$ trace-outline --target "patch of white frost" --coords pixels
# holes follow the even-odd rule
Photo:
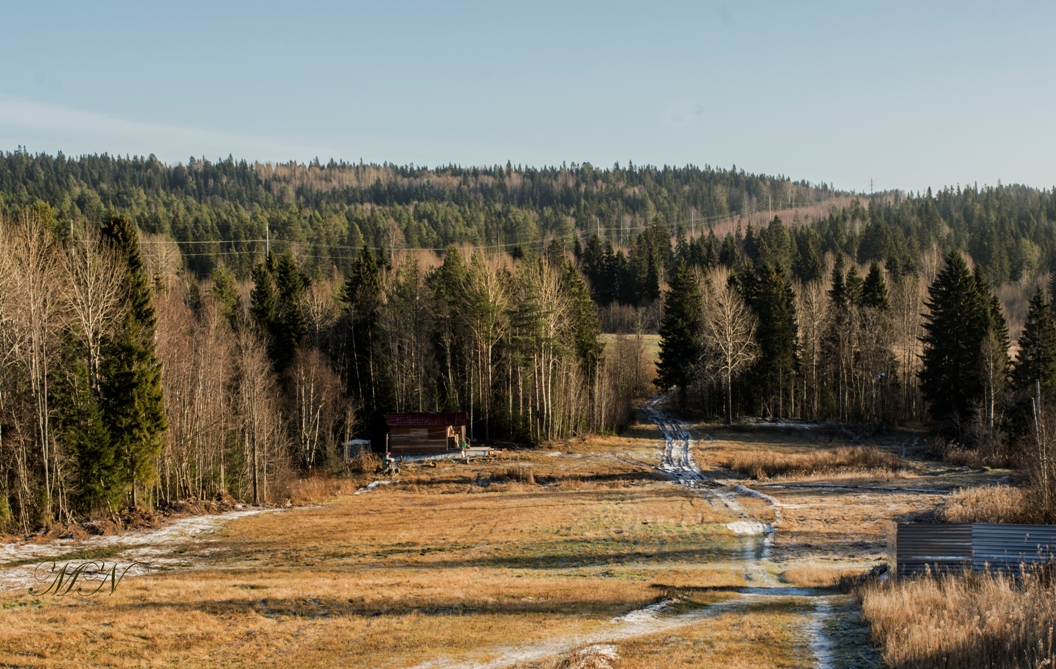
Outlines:
[[[806,626],[809,637],[811,648],[816,660],[816,668],[821,669],[830,669],[833,665],[833,642],[825,633],[824,629],[826,621],[832,617],[833,611],[830,601],[826,598],[818,597],[815,601],[815,610],[812,614]]]
[[[764,523],[749,521],[736,521],[725,525],[726,528],[739,535],[760,535],[769,534],[773,528],[769,525]]]
[[[643,608],[631,611],[623,615],[612,619],[610,622],[617,623],[626,623],[639,624],[654,620],[658,615],[671,606],[672,602],[669,598],[664,598],[658,602]]]
[[[39,584],[34,576],[38,565],[24,565],[4,568],[2,564],[32,560],[43,562],[60,562],[65,554],[115,546],[129,546],[127,550],[121,551],[106,561],[119,564],[119,569],[133,562],[149,562],[152,567],[165,567],[185,564],[184,560],[165,557],[173,544],[214,532],[220,524],[232,520],[269,511],[265,509],[252,509],[221,514],[183,517],[159,529],[129,532],[123,534],[93,537],[82,541],[69,540],[43,544],[12,543],[0,545],[0,590],[28,588]],[[141,575],[150,571],[139,566],[128,571],[127,577]]]
[[[377,480],[358,490],[353,494],[358,495],[363,493],[372,491],[381,485],[386,485],[393,484],[395,481],[387,480]]]

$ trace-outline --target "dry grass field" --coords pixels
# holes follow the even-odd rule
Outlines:
[[[212,533],[165,545],[152,556],[161,569],[123,581],[112,595],[32,596],[23,588],[0,589],[0,666],[563,667],[730,667],[877,666],[856,601],[830,588],[844,575],[863,572],[883,560],[886,521],[911,512],[932,510],[945,493],[1001,473],[942,469],[938,465],[875,470],[791,473],[764,481],[751,480],[721,465],[760,450],[780,459],[854,445],[813,431],[762,428],[738,430],[692,425],[695,458],[709,480],[702,489],[677,485],[659,470],[663,439],[655,425],[637,424],[621,436],[570,441],[547,449],[502,452],[489,460],[406,467],[398,481],[357,495],[349,492],[372,479],[306,484],[300,499],[333,495],[322,502],[233,519]],[[768,535],[738,534],[737,523],[771,524],[776,531]],[[877,441],[873,447],[895,459],[902,436]]]

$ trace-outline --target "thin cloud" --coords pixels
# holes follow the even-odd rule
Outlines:
[[[184,160],[191,155],[212,157],[232,155],[265,161],[306,160],[329,153],[326,149],[276,141],[267,138],[230,134],[190,127],[144,122],[120,118],[96,112],[42,103],[23,97],[0,95],[0,148],[10,150],[22,146],[31,151],[62,151],[70,155],[107,152],[113,154],[157,155],[160,159],[171,162]]]

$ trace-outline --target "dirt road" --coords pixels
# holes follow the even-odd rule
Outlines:
[[[788,597],[811,598],[815,603],[815,610],[804,622],[804,630],[808,637],[819,669],[827,669],[833,666],[833,642],[825,631],[833,610],[830,595],[824,591],[807,588],[794,588],[782,587],[769,564],[769,548],[773,543],[780,519],[781,503],[776,498],[738,484],[726,486],[708,479],[694,457],[694,440],[688,425],[671,415],[664,409],[671,394],[659,394],[642,405],[648,419],[658,426],[665,440],[659,468],[674,481],[706,497],[717,499],[740,519],[727,523],[728,528],[737,534],[742,547],[745,580],[758,586],[742,590],[743,598],[765,598],[777,601]],[[735,495],[746,495],[765,500],[774,507],[775,520],[771,525],[752,518],[737,501]]]

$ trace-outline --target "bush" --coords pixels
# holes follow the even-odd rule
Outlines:
[[[371,474],[376,472],[381,465],[382,461],[376,454],[368,451],[355,456],[349,460],[347,467],[349,472],[355,474]]]

